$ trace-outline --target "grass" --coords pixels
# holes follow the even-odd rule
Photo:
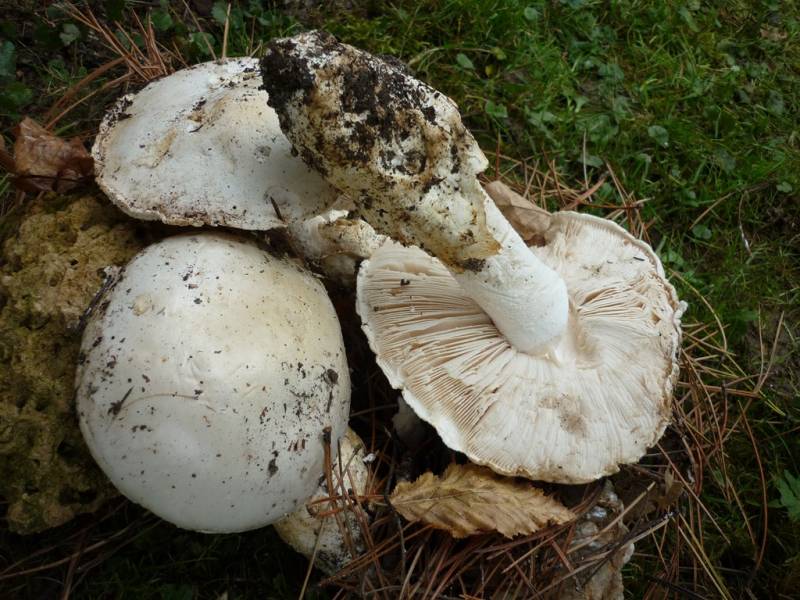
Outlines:
[[[785,473],[800,475],[800,385],[797,330],[800,319],[800,58],[800,10],[795,2],[688,2],[600,1],[429,0],[355,3],[355,9],[319,8],[289,15],[250,1],[228,7],[215,2],[207,12],[188,12],[181,3],[103,1],[97,14],[124,47],[145,43],[128,10],[151,22],[155,36],[179,65],[221,56],[227,20],[227,55],[258,53],[263,41],[315,26],[325,27],[345,41],[372,51],[400,56],[416,74],[457,100],[466,122],[485,149],[557,171],[574,188],[605,180],[590,200],[596,204],[619,204],[632,198],[643,201],[639,215],[681,294],[691,304],[687,322],[723,324],[723,333],[713,338],[719,363],[742,377],[756,397],[724,397],[728,422],[724,450],[714,454],[701,487],[701,498],[717,525],[704,519],[702,547],[724,586],[734,596],[789,597],[800,580],[800,524],[792,519],[779,489]],[[42,12],[13,11],[0,28],[0,116],[4,138],[21,115],[42,115],[73,86],[113,57],[86,25],[53,6]],[[210,583],[226,557],[264,556],[266,561],[285,560],[255,534],[215,539],[189,534],[166,534],[157,527],[101,565],[80,589],[80,596],[94,597],[106,590],[138,597],[190,598],[204,589],[225,590],[223,583]],[[55,123],[59,134],[90,136],[104,109],[122,86],[142,84],[135,76],[103,89],[126,71],[120,64],[82,88],[78,97],[94,92]],[[292,568],[269,570],[260,563],[250,575],[264,587],[297,594]],[[629,590],[645,590],[654,561],[643,554],[627,569]],[[156,563],[156,557],[179,561],[169,570]],[[681,573],[679,581],[691,583],[695,574]],[[502,158],[497,162],[504,173],[512,163]],[[589,204],[583,210],[605,213]]]

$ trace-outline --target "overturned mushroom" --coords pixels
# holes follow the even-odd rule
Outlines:
[[[416,412],[435,427],[447,445],[501,473],[559,482],[585,482],[618,470],[619,463],[636,462],[661,435],[668,422],[683,308],[652,249],[610,221],[576,213],[541,214],[541,246],[527,247],[476,181],[487,161],[462,123],[453,101],[391,64],[340,43],[328,34],[314,32],[271,43],[261,66],[272,75],[265,83],[284,131],[306,161],[353,198],[360,212],[378,231],[434,254],[388,242],[360,270],[358,310],[380,366]]]
[[[277,111],[282,128],[305,161],[352,198],[361,214],[377,231],[404,243],[417,245],[441,260],[460,284],[516,348],[524,352],[545,352],[564,333],[568,313],[568,301],[564,281],[530,252],[522,240],[487,197],[476,177],[487,166],[487,160],[463,124],[455,104],[446,96],[408,75],[403,69],[339,42],[327,33],[313,32],[270,43],[261,65],[270,105]]]
[[[129,498],[180,527],[208,532],[242,531],[272,523],[293,511],[315,492],[324,461],[323,430],[330,425],[334,444],[344,434],[349,407],[350,381],[338,318],[320,282],[291,261],[271,256],[252,243],[220,232],[171,237],[142,251],[122,271],[114,285],[104,293],[84,332],[76,384],[80,428],[93,456],[114,485]]]

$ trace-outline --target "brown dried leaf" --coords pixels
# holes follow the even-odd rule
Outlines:
[[[65,192],[75,187],[85,179],[92,176],[93,160],[78,138],[67,140],[61,139],[46,130],[33,120],[26,116],[13,131],[16,137],[14,148],[14,169],[15,175],[14,184],[20,189],[33,192],[42,191]]]
[[[451,464],[440,478],[429,472],[425,473],[412,483],[402,482],[396,486],[390,497],[391,504],[403,517],[412,522],[421,521],[447,531],[456,539],[483,532],[497,531],[509,538],[522,534],[530,534],[550,524],[559,524],[574,519],[574,514],[560,503],[527,482],[497,475],[487,468],[471,464],[463,465]]]
[[[501,212],[528,245],[541,245],[545,244],[544,235],[550,225],[550,213],[515,192],[500,181],[494,181],[484,186],[487,192]]]

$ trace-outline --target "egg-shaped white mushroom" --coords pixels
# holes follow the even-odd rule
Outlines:
[[[94,457],[114,485],[130,499],[180,527],[207,532],[238,532],[270,524],[295,510],[315,492],[324,463],[323,431],[331,426],[334,444],[344,434],[349,407],[350,382],[340,327],[333,307],[320,281],[292,261],[270,255],[251,241],[226,234],[204,232],[168,238],[145,249],[124,268],[115,283],[104,293],[84,332],[76,384],[80,428]]]
[[[369,526],[369,516],[357,502],[357,498],[368,493],[369,471],[364,461],[365,453],[364,443],[353,430],[348,428],[338,445],[338,455],[332,464],[331,473],[332,490],[328,489],[327,477],[322,478],[317,490],[304,506],[273,525],[283,540],[314,563],[318,568],[329,574],[335,573],[365,550],[363,528]]]

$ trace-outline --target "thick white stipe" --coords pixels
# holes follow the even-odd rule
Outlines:
[[[456,280],[465,291],[490,317],[498,329],[518,351],[533,354],[543,353],[560,338],[567,325],[569,303],[566,286],[562,278],[538,259],[496,207],[487,195],[484,204],[487,223],[495,238],[502,246],[501,252],[486,259],[482,270],[453,273]]]

